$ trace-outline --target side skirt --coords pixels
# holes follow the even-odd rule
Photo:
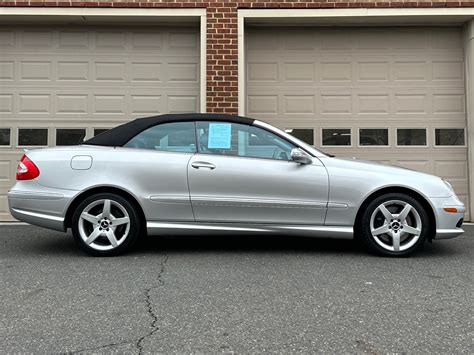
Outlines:
[[[214,223],[172,222],[147,222],[147,230],[149,235],[197,235],[222,234],[248,234],[271,233],[277,234],[339,239],[352,239],[354,234],[352,226],[324,226],[302,225],[247,224],[229,223]]]

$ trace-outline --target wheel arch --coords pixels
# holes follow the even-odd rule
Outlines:
[[[137,198],[129,192],[121,188],[113,186],[97,186],[82,192],[76,196],[74,198],[67,208],[65,216],[64,225],[66,229],[71,228],[72,222],[72,217],[75,211],[78,206],[82,201],[90,196],[100,193],[113,193],[125,198],[131,202],[136,208],[140,218],[140,222],[145,226],[146,220],[143,209]]]
[[[383,195],[391,193],[400,193],[405,194],[413,198],[419,202],[425,210],[428,216],[429,220],[429,229],[428,238],[431,242],[436,232],[436,227],[437,223],[435,214],[432,206],[425,196],[414,190],[406,187],[400,186],[392,186],[388,187],[385,187],[375,191],[368,195],[359,207],[356,216],[354,226],[354,230],[357,237],[360,231],[360,221],[362,217],[363,212],[372,200]]]

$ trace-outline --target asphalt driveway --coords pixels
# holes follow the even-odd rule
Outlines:
[[[30,226],[5,226],[0,226],[0,267],[1,271],[0,306],[0,352],[84,352],[99,353],[180,352],[233,352],[242,353],[265,352],[364,352],[374,354],[392,352],[473,353],[473,301],[474,227],[468,225],[466,235],[453,240],[427,244],[425,249],[414,257],[397,259],[369,256],[352,241],[260,237],[254,238],[151,238],[142,242],[133,253],[113,258],[95,258],[84,255],[75,246],[71,236]]]

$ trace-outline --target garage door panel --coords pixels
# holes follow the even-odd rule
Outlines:
[[[47,26],[27,27],[4,26],[0,31],[0,127],[10,129],[10,146],[0,146],[0,220],[10,219],[4,195],[14,182],[16,166],[23,147],[30,148],[32,143],[53,146],[66,137],[92,137],[96,128],[109,128],[134,118],[170,112],[199,112],[199,33],[197,27],[159,27],[151,28],[129,27]],[[77,129],[75,136],[60,129]]]
[[[402,93],[395,93],[393,96],[393,102],[394,114],[398,116],[407,115],[413,116],[414,115],[427,115],[430,111],[430,97],[421,91],[415,92],[411,92],[405,91]]]
[[[183,82],[192,82],[196,83],[199,79],[199,68],[197,63],[185,63],[187,62],[182,63],[175,61],[177,62],[168,63],[166,72],[168,75],[168,81],[177,84]]]
[[[433,113],[435,114],[452,115],[464,117],[465,115],[465,109],[464,94],[460,93],[459,94],[455,94],[449,93],[451,94],[433,94]]]
[[[91,65],[89,63],[86,58],[81,59],[77,58],[74,60],[62,60],[57,62],[56,69],[56,80],[60,81],[65,84],[67,82],[73,82],[72,85],[77,85],[81,81],[86,81],[90,80]]]
[[[433,50],[450,51],[455,51],[462,52],[463,44],[463,40],[462,31],[459,30],[459,28],[453,28],[445,27],[447,28],[440,27],[431,33],[431,42]]]
[[[435,162],[434,166],[434,170],[437,175],[446,177],[448,179],[453,180],[458,180],[463,181],[467,179],[468,175],[466,162],[463,160],[454,161],[446,157],[446,158],[450,160],[442,160],[442,158],[438,158]]]
[[[67,94],[61,94],[56,94],[56,108],[55,113],[61,115],[61,114],[66,115],[74,114],[75,115],[85,115],[89,112],[88,105],[88,95],[86,94],[75,93]]]
[[[328,83],[340,83],[342,82],[347,83],[352,81],[353,67],[352,63],[348,61],[343,61],[339,58],[330,59],[329,57],[319,63],[320,71],[320,81],[325,84]]]
[[[129,103],[130,110],[131,115],[150,115],[158,113],[163,112],[163,95],[138,94],[131,94],[130,97],[130,105]]]
[[[417,59],[408,59],[410,58],[402,60],[395,60],[393,64],[393,80],[400,82],[406,81],[411,82],[423,82],[429,80],[430,71],[426,61]]]
[[[314,81],[317,73],[315,64],[312,62],[306,62],[286,61],[280,65],[284,66],[281,70],[284,75],[284,81],[301,82],[309,82]],[[276,81],[276,72],[273,76]]]
[[[189,95],[177,94],[175,95],[168,95],[168,99],[167,112],[172,113],[179,113],[196,112],[198,111],[199,99],[197,95]]]
[[[464,79],[464,65],[463,61],[454,59],[450,60],[447,57],[446,59],[433,61],[432,67],[433,73],[433,80],[447,82],[451,81],[456,82],[462,82]]]
[[[267,100],[269,91],[278,93],[278,100],[283,100],[282,111],[278,114],[292,115],[299,114],[306,114],[310,112],[308,108],[310,104],[308,101],[310,97],[314,100],[314,114],[329,115],[340,114],[346,116],[350,114],[351,118],[377,120],[388,115],[392,116],[403,122],[410,122],[421,120],[426,124],[426,120],[433,122],[444,122],[448,119],[450,123],[459,122],[465,125],[465,97],[462,90],[438,90],[437,93],[427,94],[423,89],[393,90],[387,90],[383,87],[378,90],[356,89],[349,91],[345,90],[328,88],[322,89],[318,87],[301,89],[301,85],[293,91],[279,86],[266,88],[259,86],[254,88],[247,98],[248,114],[277,114],[275,109],[278,102],[273,98],[273,109],[265,108],[258,106],[258,101]],[[296,96],[304,96],[304,107],[289,109],[290,101],[303,101]],[[330,103],[336,103],[340,97],[340,107],[336,107]]]
[[[359,93],[355,94],[354,107],[354,111],[359,117],[364,116],[371,117],[375,119],[379,119],[383,116],[389,115],[391,112],[391,99],[389,94],[384,94],[372,92],[373,93]]]
[[[24,123],[35,121],[55,122],[65,119],[99,119],[103,116],[114,115],[114,119],[126,117],[131,119],[134,114],[153,114],[169,112],[195,112],[199,110],[199,97],[194,90],[183,90],[175,88],[167,88],[166,95],[158,94],[151,94],[148,88],[134,89],[125,94],[119,89],[101,89],[92,94],[85,90],[71,89],[65,89],[53,92],[47,89],[37,90],[35,94],[19,92],[15,94],[0,94],[0,117],[5,117],[3,123],[7,126],[7,120],[11,122]],[[16,104],[13,102],[16,97]],[[168,111],[168,102],[170,106]],[[180,109],[179,105],[183,105]]]
[[[451,182],[459,195],[468,198],[467,150],[457,131],[445,131],[437,144],[435,131],[442,128],[451,130],[457,128],[466,129],[464,66],[461,29],[453,27],[438,28],[430,27],[366,28],[340,28],[336,29],[316,28],[278,28],[268,29],[248,28],[247,33],[247,113],[286,129],[304,128],[312,130],[315,145],[330,153],[341,156],[355,156],[362,159],[386,162],[445,177]],[[373,143],[370,137],[362,140],[360,130],[366,134],[371,129],[381,129],[382,134],[388,136],[388,145],[364,145]],[[344,135],[344,145],[323,145],[323,131]],[[443,146],[439,144],[462,144],[457,146]],[[405,134],[407,138],[398,139],[398,134]],[[422,146],[411,145],[410,139]]]
[[[15,33],[12,32],[7,30],[1,30],[0,33],[0,48],[5,49],[10,49],[15,47]]]
[[[298,95],[293,94],[289,95],[283,95],[283,104],[284,106],[283,111],[285,115],[290,115],[294,114],[303,115],[309,114],[308,115],[314,116],[316,110],[315,95]]]
[[[89,43],[89,32],[82,30],[63,30],[58,33],[58,48],[64,49],[75,50],[87,50]]]
[[[276,82],[278,79],[278,63],[272,62],[249,62],[248,64],[247,79],[249,82],[253,82],[257,84],[263,84],[271,82]]]
[[[153,85],[157,83],[162,83],[168,85],[179,85],[183,82],[196,84],[199,80],[199,65],[196,61],[197,56],[186,57],[178,56],[140,56],[127,60],[122,56],[111,57],[104,55],[96,55],[92,58],[88,55],[63,56],[59,59],[51,60],[51,55],[35,55],[35,60],[31,60],[31,54],[22,58],[11,54],[2,56],[0,63],[0,82],[5,82],[5,86],[14,81],[16,87],[23,85],[29,87],[35,86],[42,87],[47,86],[55,88],[61,81],[61,85],[84,86],[107,84],[113,85],[117,83],[129,85]]]
[[[131,42],[130,44],[132,49],[143,50],[153,50],[160,49],[163,45],[163,40],[162,35],[156,35],[156,32],[152,31],[138,31],[131,34]]]
[[[154,83],[159,83],[163,81],[163,74],[162,76],[163,68],[163,63],[159,62],[151,60],[152,61],[132,62],[130,65],[130,71],[129,69],[130,79],[134,85],[138,85],[142,84],[147,85]]]
[[[0,118],[2,116],[1,115],[12,114],[14,109],[14,105],[13,107],[14,102],[13,97],[14,99],[14,95],[9,93],[2,93],[4,92],[0,93]]]
[[[0,82],[6,81],[10,81],[14,80],[15,74],[15,64],[14,60],[8,60],[8,58],[4,58],[3,55],[0,59]]]
[[[36,93],[18,93],[18,114],[29,114],[42,115],[51,114],[52,109],[51,100],[52,94],[42,93],[44,94]]]
[[[279,112],[279,108],[278,108],[280,100],[279,99],[279,95],[274,95],[256,94],[254,95],[249,95],[247,100],[248,102],[248,109],[250,113],[256,114],[260,114],[269,115],[276,114]]]
[[[371,83],[377,82],[378,83],[383,82],[387,82],[390,78],[390,61],[386,58],[368,58],[359,60],[356,65],[356,79],[360,84],[360,82]]]
[[[339,118],[343,119],[351,115],[352,111],[352,94],[337,93],[333,93],[325,92],[320,95],[320,113],[321,117],[330,116],[340,116]]]
[[[353,43],[350,35],[344,30],[329,30],[323,35],[319,35],[320,44],[320,48],[323,52],[332,51],[344,51],[352,48]],[[317,48],[317,42],[315,48]]]
[[[435,62],[432,56],[375,56],[355,55],[351,54],[346,56],[347,60],[341,60],[341,56],[335,55],[327,56],[316,54],[307,57],[313,59],[309,61],[301,55],[292,57],[282,54],[279,63],[272,57],[257,54],[250,59],[247,64],[247,80],[256,85],[268,85],[278,80],[283,82],[290,81],[301,81],[308,85],[316,86],[337,85],[345,86],[349,82],[355,85],[363,87],[365,85],[369,86],[375,83],[389,82],[391,87],[400,87],[404,88],[408,85],[419,87],[433,86],[432,82],[436,82],[436,88],[463,86],[464,78],[463,63],[461,59],[462,53],[455,55],[444,56],[436,55],[437,60]]]

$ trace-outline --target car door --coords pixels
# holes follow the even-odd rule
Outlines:
[[[120,162],[121,167],[125,173],[112,177],[116,179],[130,179],[123,184],[141,198],[145,214],[148,221],[195,221],[190,202],[187,172],[188,164],[191,158],[196,153],[195,124],[193,120],[192,122],[172,122],[160,124],[149,128],[141,132],[125,144],[120,156],[127,157]]]
[[[312,164],[304,165],[291,161],[291,150],[296,147],[286,140],[258,127],[226,122],[196,122],[197,132],[198,153],[191,158],[188,168],[188,175],[192,207],[196,221],[203,222],[275,223],[286,224],[324,224],[328,194],[328,178],[325,166],[315,157]]]

